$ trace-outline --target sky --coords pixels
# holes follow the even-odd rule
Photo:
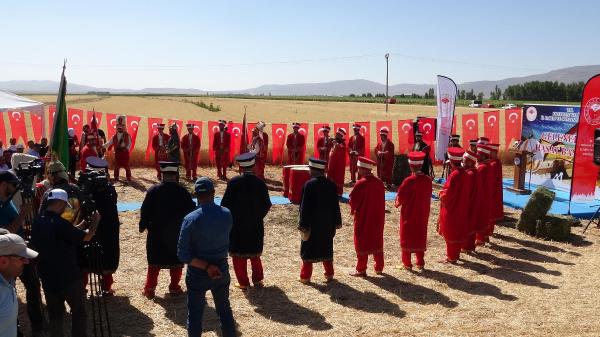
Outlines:
[[[363,78],[385,84],[386,74],[385,54],[389,53],[389,83],[434,83],[436,74],[448,75],[458,83],[481,80],[494,80],[541,73],[570,66],[599,64],[600,46],[597,25],[600,1],[589,0],[555,1],[435,1],[287,1],[176,1],[45,1],[3,1],[0,40],[3,50],[0,54],[0,81],[17,80],[59,80],[63,59],[67,59],[67,78],[72,83],[113,88],[194,88],[206,90],[229,90],[250,88],[265,84],[309,83]]]

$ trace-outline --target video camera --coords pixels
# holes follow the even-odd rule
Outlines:
[[[83,219],[89,218],[93,212],[98,210],[96,206],[96,196],[107,191],[110,184],[108,177],[104,169],[93,169],[87,168],[79,173],[78,186],[85,197],[82,202],[80,211]]]
[[[32,199],[35,195],[35,184],[36,178],[41,177],[45,169],[45,164],[42,159],[37,158],[31,161],[18,163],[13,169],[19,180],[19,185],[18,183],[17,189],[21,191],[21,194],[24,199]]]

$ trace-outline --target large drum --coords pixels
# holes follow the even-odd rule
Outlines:
[[[302,194],[302,190],[304,185],[310,178],[310,169],[305,165],[302,167],[297,167],[291,168],[290,173],[289,199],[293,204],[299,204],[301,200]]]
[[[283,196],[285,197],[289,197],[290,179],[290,172],[292,168],[297,167],[308,167],[305,165],[287,165],[283,166],[283,180],[282,178],[283,184]]]

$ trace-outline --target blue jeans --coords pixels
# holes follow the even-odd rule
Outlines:
[[[215,280],[210,279],[207,272],[188,265],[186,276],[188,316],[187,324],[188,334],[189,337],[196,337],[201,336],[202,330],[202,320],[204,308],[206,304],[206,292],[210,290],[214,300],[216,312],[219,316],[221,324],[221,328],[223,337],[236,336],[235,322],[233,316],[229,300],[229,293],[230,277],[227,259],[222,260],[213,264],[218,266],[222,273],[222,277]]]

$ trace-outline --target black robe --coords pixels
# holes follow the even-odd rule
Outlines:
[[[184,187],[177,183],[173,182],[164,182],[153,186],[148,190],[141,207],[139,227],[141,233],[146,228],[148,232],[146,243],[147,259],[149,265],[164,268],[183,267],[177,256],[177,247],[182,221],[185,216],[195,209],[195,205],[190,194]]]
[[[264,236],[264,224],[263,220],[270,208],[271,204],[266,184],[259,178],[252,174],[245,173],[231,179],[228,184],[220,205],[227,208],[231,211],[233,219],[233,225],[230,234],[230,239],[229,252],[231,256],[248,258],[262,255]]]
[[[432,168],[430,155],[431,147],[426,143],[422,141],[414,144],[413,151],[421,151],[425,153],[426,155],[423,162],[421,170],[424,174],[431,176],[433,176],[432,172],[431,171]]]
[[[303,185],[302,197],[299,210],[300,214],[298,228],[302,231],[310,231],[310,238],[306,241],[302,241],[300,252],[302,260],[308,262],[329,261],[333,260],[333,240],[337,227],[341,225],[341,217],[336,184],[323,176],[312,178]]]
[[[101,268],[104,273],[113,273],[118,269],[120,255],[119,238],[120,224],[117,206],[117,192],[112,184],[107,184],[106,188],[96,189],[91,197],[95,202],[95,206],[101,217],[96,233],[92,241],[96,241],[100,243],[101,249]]]

